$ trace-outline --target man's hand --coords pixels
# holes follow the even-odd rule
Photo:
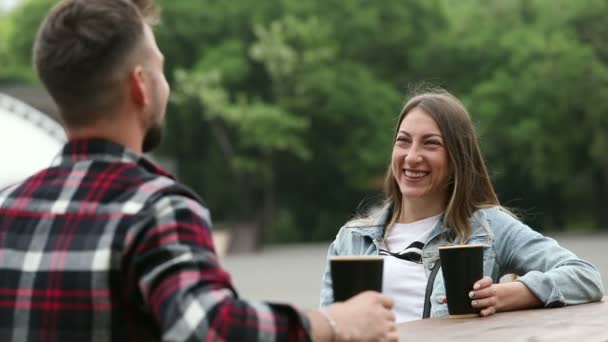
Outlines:
[[[342,303],[337,303],[333,304],[327,308],[327,312],[336,321],[336,341],[398,341],[398,333],[395,322],[395,315],[393,311],[393,300],[386,296],[376,292],[366,291]]]

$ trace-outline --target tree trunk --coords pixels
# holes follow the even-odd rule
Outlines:
[[[235,208],[238,212],[239,222],[233,225],[231,231],[231,241],[227,251],[229,254],[250,253],[257,251],[261,248],[261,240],[258,238],[263,234],[260,221],[256,216],[257,207],[255,204],[255,187],[251,179],[245,174],[239,172],[232,167],[229,167],[238,185],[240,194],[238,204]],[[227,163],[230,165],[236,157],[236,152],[227,130],[222,123],[215,120],[210,120],[209,124],[212,133]]]
[[[262,185],[257,185],[251,175],[243,174],[232,168],[231,169],[240,189],[239,205],[238,206],[240,222],[233,227],[231,244],[227,251],[230,253],[245,253],[259,251],[262,247],[265,236],[266,228],[271,225],[274,216],[275,204],[275,196],[274,181],[271,177],[262,181]],[[225,127],[219,122],[210,119],[209,123],[212,133],[221,150],[226,161],[230,164],[236,156],[236,151],[234,146]],[[270,165],[273,159],[267,155],[264,159]]]
[[[239,253],[251,253],[259,251],[263,246],[266,230],[265,228],[272,224],[274,213],[275,202],[274,195],[274,183],[271,181],[263,186],[255,185],[251,177],[244,176],[239,178],[239,184],[241,192],[239,206],[241,222],[233,226],[231,231],[232,235],[232,240],[228,252],[232,254]]]
[[[593,179],[594,203],[594,217],[596,225],[599,229],[604,230],[608,230],[608,167],[604,167],[599,169],[595,171]]]
[[[273,221],[275,208],[275,195],[274,182],[271,178],[264,187],[262,191],[262,199],[259,222],[260,222],[259,228],[256,236],[258,249],[261,249],[265,238],[265,234],[267,231],[267,227],[271,226]]]
[[[256,237],[260,228],[259,222],[253,221],[245,221],[233,225],[230,231],[231,235],[230,243],[226,253],[233,254],[252,253],[258,251],[257,241]]]
[[[232,234],[230,246],[228,249],[229,254],[251,253],[259,251],[261,247],[261,242],[259,236],[263,234],[262,223],[260,218],[257,214],[259,205],[256,205],[255,196],[255,190],[250,179],[246,176],[240,175],[236,177],[240,188],[239,204],[235,209],[239,211],[238,217],[240,221],[236,224],[232,226],[231,233]]]

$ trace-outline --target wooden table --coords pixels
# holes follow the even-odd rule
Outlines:
[[[501,313],[488,317],[461,319],[437,318],[416,321],[398,324],[400,341],[432,342],[437,341],[464,341],[468,342],[481,341],[487,342],[514,341],[539,342],[544,341],[569,341],[584,342],[589,341],[608,342],[608,295],[602,302],[548,309],[538,309]]]

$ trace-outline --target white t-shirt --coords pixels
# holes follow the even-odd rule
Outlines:
[[[406,224],[396,223],[385,242],[389,250],[381,249],[378,253],[384,257],[383,286],[383,293],[393,298],[395,305],[396,323],[420,319],[422,317],[427,280],[421,258],[422,250],[427,241],[430,232],[440,219],[443,214],[439,214],[416,222]]]

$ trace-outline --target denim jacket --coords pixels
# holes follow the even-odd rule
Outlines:
[[[499,207],[476,210],[472,216],[471,221],[472,234],[468,244],[484,244],[484,275],[490,276],[496,284],[504,274],[514,273],[521,276],[516,280],[525,284],[546,307],[552,307],[584,303],[602,300],[604,291],[600,274],[595,267],[559,245],[556,241],[533,230]],[[384,227],[388,219],[389,209],[384,207],[370,219],[351,221],[341,228],[334,242],[329,246],[328,257],[338,255],[378,255],[379,248],[384,246],[383,239]],[[444,239],[447,229],[442,218],[432,230],[427,243],[422,251],[422,259],[428,280],[430,272],[439,258],[438,247],[446,243]],[[430,317],[447,316],[447,305],[439,303],[437,297],[446,295],[441,272],[437,272],[430,297],[431,306]],[[333,302],[333,297],[329,263],[327,263],[321,286],[321,306],[327,306]]]

